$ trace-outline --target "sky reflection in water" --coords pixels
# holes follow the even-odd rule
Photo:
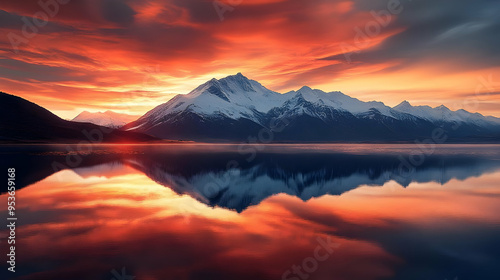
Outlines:
[[[308,279],[455,279],[498,279],[500,263],[500,161],[498,145],[488,149],[468,147],[440,149],[406,177],[396,176],[401,156],[410,150],[375,147],[369,150],[347,147],[336,149],[321,147],[297,152],[296,148],[271,147],[250,162],[227,147],[203,152],[187,148],[174,149],[128,146],[103,158],[86,157],[78,168],[64,170],[54,173],[41,167],[31,183],[25,178],[27,186],[17,192],[18,205],[17,254],[18,271],[15,275],[20,279],[112,279],[111,270],[126,267],[127,273],[139,279],[281,279],[284,272],[312,257],[318,244],[317,237],[330,238],[340,246],[311,273],[307,273]],[[61,155],[31,151],[6,156],[48,167],[47,162],[61,159]],[[237,168],[227,168],[227,159],[234,159],[239,163]],[[206,188],[206,184],[213,181],[220,182],[216,187]],[[11,277],[2,263],[2,274]],[[1,195],[0,203],[6,204],[6,195]],[[298,275],[290,274],[288,279],[300,279]],[[113,149],[103,146],[101,151]],[[2,252],[7,249],[2,241]]]

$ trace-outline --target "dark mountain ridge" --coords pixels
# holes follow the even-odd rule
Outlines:
[[[136,132],[130,132],[104,127],[89,123],[83,123],[68,121],[60,118],[46,109],[36,104],[19,97],[5,93],[0,92],[0,143],[78,143],[82,142],[95,143],[127,143],[151,141],[159,139],[152,136]]]

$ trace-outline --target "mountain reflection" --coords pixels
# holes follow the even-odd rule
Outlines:
[[[434,181],[443,184],[454,178],[461,180],[500,168],[500,161],[465,155],[461,156],[457,155],[449,157],[433,156],[426,159],[425,163],[417,167],[411,172],[401,172],[401,163],[400,156],[390,155],[312,154],[305,153],[295,154],[283,154],[268,153],[258,155],[253,161],[227,168],[227,163],[239,159],[237,155],[231,154],[215,155],[211,154],[169,155],[140,155],[124,161],[139,170],[155,181],[171,188],[178,193],[190,195],[207,204],[242,211],[252,205],[256,205],[269,196],[282,193],[298,197],[304,200],[329,194],[338,195],[363,185],[381,186],[392,179],[404,186],[412,182],[427,182]]]
[[[53,170],[53,164],[67,165],[67,146],[44,147],[24,146],[2,151],[1,163],[16,168],[16,181],[19,185],[16,195],[18,270],[14,276],[6,269],[7,263],[0,265],[0,279],[79,279],[108,280],[114,277],[111,271],[126,268],[127,274],[139,279],[247,280],[254,279],[303,279],[297,274],[285,274],[296,265],[302,266],[313,257],[319,238],[330,239],[339,245],[327,259],[318,263],[317,269],[307,275],[309,280],[341,279],[364,280],[390,280],[497,279],[500,247],[499,205],[500,155],[498,147],[442,146],[410,172],[401,172],[400,166],[414,151],[413,147],[369,146],[310,146],[306,147],[276,146],[265,147],[250,161],[248,155],[239,153],[237,146],[176,145],[146,146],[97,146],[72,168]],[[0,195],[0,204],[7,205],[8,194]],[[7,217],[6,208],[0,215]]]
[[[305,201],[325,195],[338,195],[362,186],[381,186],[392,180],[403,186],[407,186],[412,182],[424,183],[429,182],[437,182],[443,184],[453,179],[462,180],[500,169],[500,161],[496,151],[486,150],[475,152],[463,152],[459,149],[450,150],[442,149],[431,155],[425,155],[419,165],[412,165],[409,159],[414,149],[391,150],[387,148],[379,151],[346,151],[339,148],[318,150],[291,148],[287,146],[269,148],[251,157],[238,151],[236,146],[226,146],[222,148],[210,149],[206,147],[191,146],[172,149],[164,146],[129,146],[117,148],[108,146],[84,156],[80,164],[72,169],[82,176],[106,176],[118,171],[120,165],[130,166],[140,171],[156,182],[171,189],[180,194],[186,194],[208,205],[226,208],[241,212],[250,206],[259,204],[268,197],[282,193],[297,197]],[[56,172],[52,167],[54,162],[65,163],[65,153],[32,151],[32,153],[12,154],[11,162],[23,163],[29,162],[32,169],[20,168],[20,172],[26,172],[22,178],[24,185],[28,185]]]

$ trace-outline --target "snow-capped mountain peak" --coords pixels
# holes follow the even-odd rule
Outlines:
[[[285,101],[285,96],[276,92],[269,90],[257,82],[247,78],[240,73],[237,74],[220,79],[212,79],[198,87],[186,95],[178,95],[173,99],[166,103],[148,112],[143,118],[152,118],[159,121],[166,116],[182,112],[190,111],[203,117],[226,117],[235,119],[242,118],[246,118],[259,123],[258,114],[266,113],[274,107],[279,106]]]
[[[391,113],[391,108],[385,105],[384,103],[375,101],[364,102],[346,95],[339,91],[327,92],[317,89],[313,89],[307,86],[305,86],[300,89],[286,94],[291,96],[296,95],[301,96],[305,100],[311,103],[324,106],[328,106],[334,109],[350,113],[354,115],[358,115],[366,112],[371,109],[375,109],[383,115],[394,117]]]
[[[442,105],[436,107],[435,109],[438,109],[442,111],[447,111],[445,112],[451,111],[451,110],[442,104]]]
[[[108,110],[104,112],[97,112],[93,113],[86,111],[82,112],[71,121],[80,122],[86,122],[108,127],[115,128],[119,128],[130,122],[137,120],[139,116],[135,115],[131,115],[118,113]]]
[[[402,111],[411,109],[412,108],[414,107],[406,100],[405,100],[393,108],[396,110]]]
[[[290,125],[295,129],[302,128],[294,133],[284,134],[286,139],[293,139],[309,130],[313,130],[313,139],[343,139],[347,137],[354,139],[372,139],[376,134],[379,140],[389,138],[400,139],[422,135],[428,138],[433,128],[452,125],[456,123],[465,123],[470,131],[456,134],[465,135],[482,130],[486,133],[491,133],[491,126],[500,125],[498,119],[470,113],[464,110],[452,111],[443,105],[433,108],[426,106],[413,106],[407,100],[392,108],[379,101],[365,102],[337,91],[327,92],[307,86],[282,94],[268,89],[256,81],[249,79],[240,73],[220,79],[212,79],[197,87],[187,94],[179,95],[150,111],[138,120],[126,126],[125,130],[134,130],[148,132],[158,137],[165,137],[172,134],[185,139],[221,138],[239,138],[258,128],[267,127],[276,119],[296,120],[300,123]],[[194,132],[189,128],[193,126],[205,132]],[[233,137],[232,132],[238,133],[239,137]],[[304,136],[306,140],[310,136]]]

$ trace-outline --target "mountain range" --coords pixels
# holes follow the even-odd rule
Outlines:
[[[240,73],[220,79],[212,79],[199,86],[187,94],[179,94],[167,102],[156,107],[137,119],[133,116],[120,114],[109,111],[98,113],[83,112],[71,121],[63,120],[46,109],[24,99],[0,92],[0,142],[57,142],[76,142],[89,138],[82,132],[97,129],[110,131],[103,136],[103,142],[151,141],[159,139],[196,141],[203,142],[245,142],[256,143],[287,142],[405,142],[423,141],[435,138],[436,129],[440,129],[440,138],[448,143],[461,142],[496,143],[500,142],[500,119],[462,110],[453,111],[442,105],[435,108],[427,106],[412,106],[407,100],[394,107],[390,107],[381,102],[373,101],[365,102],[339,92],[326,92],[305,86],[296,91],[291,91],[283,94],[268,89],[256,81],[248,79]]]
[[[104,112],[97,112],[93,113],[86,111],[84,111],[71,120],[75,122],[80,122],[93,123],[97,125],[113,128],[119,128],[135,120],[141,116],[118,113],[108,110]]]
[[[163,139],[179,139],[214,142],[227,141],[253,141],[259,136],[261,142],[301,142],[364,141],[384,142],[411,141],[431,138],[436,128],[443,129],[447,140],[455,142],[496,141],[500,140],[500,118],[486,117],[478,113],[470,113],[464,110],[453,111],[444,106],[433,108],[426,106],[412,106],[407,100],[392,108],[376,101],[364,102],[339,92],[326,92],[305,86],[296,91],[292,91],[282,94],[268,89],[256,81],[249,79],[239,73],[220,79],[213,79],[199,86],[188,94],[176,96],[167,102],[156,107],[138,119],[122,127],[123,130],[145,133]]]

